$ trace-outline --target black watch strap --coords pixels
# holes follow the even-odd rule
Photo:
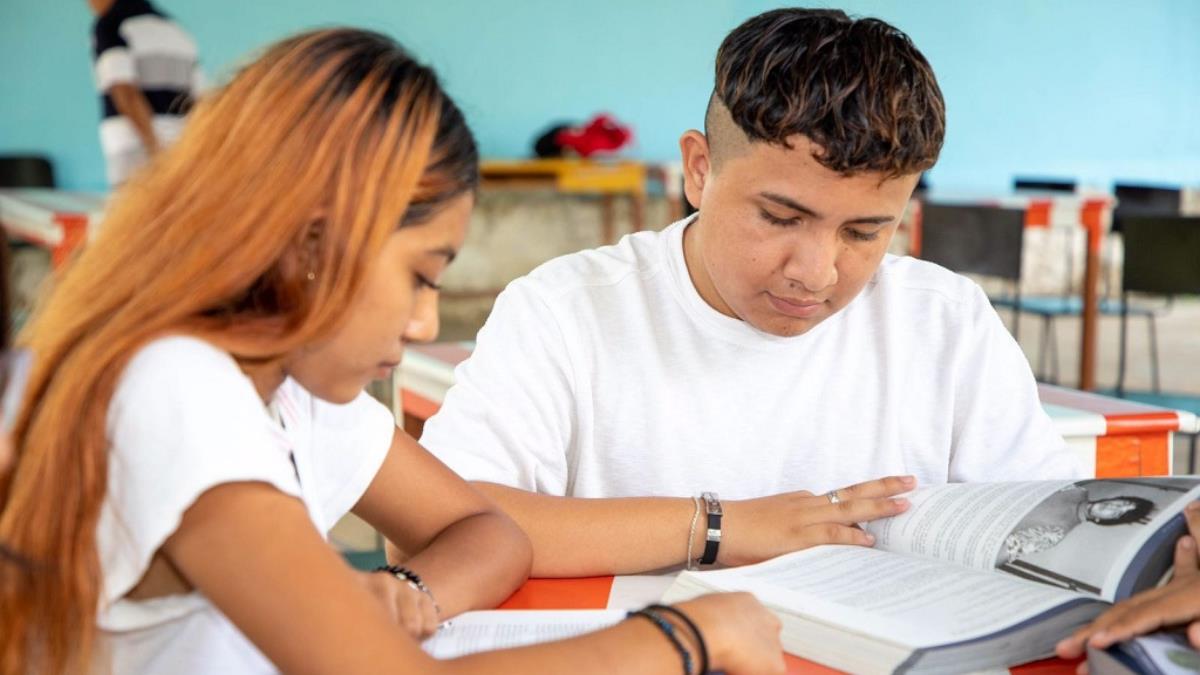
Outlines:
[[[719,499],[715,492],[703,492],[700,498],[704,501],[707,521],[707,530],[705,540],[705,546],[702,554],[698,561],[701,565],[710,565],[716,562],[721,538],[721,524],[723,513]]]

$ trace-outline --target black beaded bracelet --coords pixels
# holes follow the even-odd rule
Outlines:
[[[653,623],[670,641],[682,658],[684,675],[692,675],[692,667],[693,663],[691,655],[676,633],[675,628],[670,622],[648,608],[628,612],[626,617],[631,618],[638,616],[644,617]]]
[[[402,581],[409,583],[412,587],[428,596],[433,604],[435,611],[440,618],[442,614],[441,609],[432,593],[417,574],[406,567],[394,565],[383,565],[376,568],[375,572],[387,573]]]
[[[697,625],[681,610],[673,606],[658,604],[650,604],[645,609],[647,610],[665,612],[677,617],[693,634],[697,644],[699,653],[700,668],[699,673],[709,673],[709,656],[703,636]]]
[[[402,580],[411,582],[415,585],[423,592],[428,593],[428,590],[418,575],[414,572],[406,567],[395,565],[381,565],[373,571],[389,573]]]

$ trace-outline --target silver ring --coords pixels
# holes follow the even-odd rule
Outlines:
[[[835,490],[827,492],[825,496],[827,497],[831,504],[836,505],[842,501],[837,495]]]

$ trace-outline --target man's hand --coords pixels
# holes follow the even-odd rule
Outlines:
[[[913,490],[917,485],[914,476],[891,476],[835,490],[839,502],[834,504],[827,495],[814,495],[806,490],[754,499],[725,502],[721,544],[718,553],[718,561],[727,565],[749,564],[794,551],[822,544],[845,544],[873,546],[874,537],[860,529],[857,524],[903,513],[909,506],[908,500],[896,496]]]

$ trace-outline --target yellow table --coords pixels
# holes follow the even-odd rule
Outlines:
[[[602,197],[602,241],[606,244],[614,244],[617,238],[614,220],[615,197],[624,196],[630,200],[633,231],[644,230],[647,172],[646,164],[627,160],[609,162],[579,159],[557,158],[523,160],[486,160],[481,163],[481,175],[484,188],[517,188],[552,189],[565,194],[597,195]]]

